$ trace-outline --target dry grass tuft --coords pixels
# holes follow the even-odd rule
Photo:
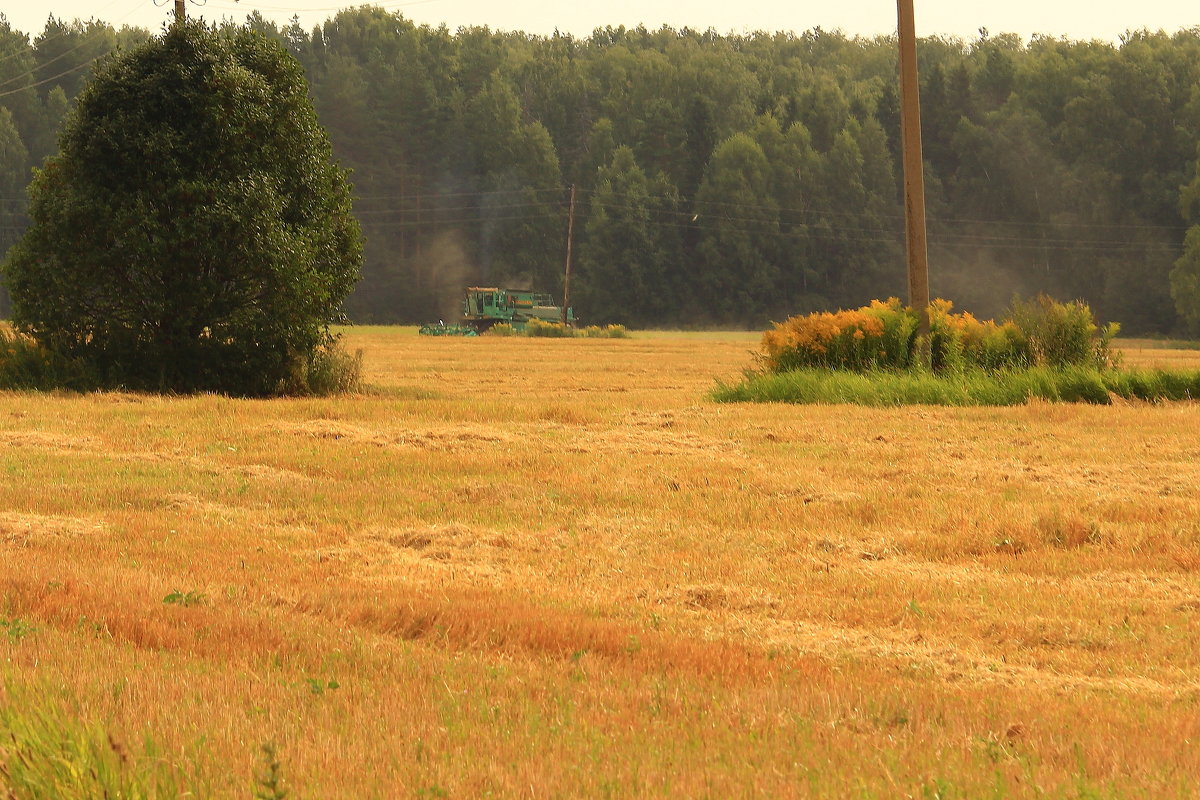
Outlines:
[[[332,592],[318,598],[302,597],[280,603],[289,610],[407,640],[431,641],[439,646],[529,656],[578,661],[584,655],[611,661],[628,671],[677,672],[688,675],[754,677],[785,670],[825,674],[828,670],[818,661],[796,656],[780,662],[764,653],[720,641],[704,641],[662,633],[580,612],[551,609],[488,593],[469,591],[444,594],[435,599],[396,590],[386,603],[365,603],[361,597]]]
[[[588,432],[573,439],[568,445],[569,451],[580,453],[594,453],[598,455],[625,454],[644,456],[681,456],[703,454],[721,455],[736,452],[736,445],[692,433],[655,429],[630,429]]]
[[[49,432],[25,430],[21,431],[0,431],[0,444],[16,447],[23,447],[47,450],[54,452],[70,452],[88,449],[92,445],[88,440]]]
[[[23,547],[31,546],[50,540],[82,538],[104,532],[105,525],[102,521],[71,517],[12,512],[0,512],[0,540],[7,544]]]

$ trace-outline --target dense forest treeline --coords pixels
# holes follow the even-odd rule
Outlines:
[[[893,38],[851,38],[817,29],[801,34],[724,35],[690,30],[603,28],[586,38],[418,26],[395,13],[364,7],[341,12],[311,32],[251,16],[245,24],[282,40],[306,68],[315,104],[342,164],[353,169],[357,211],[367,238],[363,280],[347,306],[355,321],[412,322],[454,316],[461,287],[469,283],[527,284],[561,294],[570,184],[577,186],[572,301],[584,322],[636,325],[760,325],[795,313],[860,304],[904,291],[903,211],[900,199],[896,46]],[[997,315],[1016,293],[1087,299],[1103,319],[1121,321],[1127,332],[1177,333],[1200,325],[1200,227],[1188,238],[1188,225],[1200,219],[1200,183],[1195,176],[1200,123],[1200,29],[1175,34],[1130,32],[1120,45],[986,34],[971,42],[929,37],[919,45],[933,292],[981,315]],[[96,57],[147,38],[148,31],[50,19],[42,33],[32,38],[0,21],[0,245],[20,234],[29,171],[54,150],[56,131]]]

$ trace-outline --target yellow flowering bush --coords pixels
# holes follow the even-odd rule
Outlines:
[[[998,323],[991,320],[981,321],[969,312],[952,313],[952,302],[942,299],[936,299],[930,303],[931,359],[934,369],[940,371],[975,367],[987,370],[1028,367],[1032,364],[1027,338],[1015,322],[1008,320]]]
[[[556,322],[549,322],[534,318],[527,321],[524,328],[524,336],[538,338],[571,338],[574,334],[573,329]]]
[[[779,372],[806,367],[819,367],[856,370],[895,366],[907,366],[911,337],[916,328],[916,318],[905,310],[896,297],[885,301],[876,301],[859,309],[816,313],[794,317],[775,325],[764,334],[762,342],[765,365],[769,371]]]
[[[1102,329],[1094,323],[1090,309],[1082,302],[1060,303],[1042,296],[1026,303],[1016,301],[1010,319],[981,321],[968,312],[954,313],[952,302],[940,298],[931,302],[929,346],[933,370],[941,372],[972,368],[990,371],[1038,366],[1086,365],[1103,369],[1113,366],[1109,343],[1119,328],[1113,323]],[[796,316],[775,325],[762,336],[762,363],[768,372],[781,372],[812,367],[857,371],[877,369],[905,370],[913,365],[919,315],[894,297],[855,309]]]

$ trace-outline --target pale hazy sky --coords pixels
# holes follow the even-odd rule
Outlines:
[[[446,24],[452,29],[465,25],[487,25],[493,28],[545,34],[557,29],[582,36],[603,25],[687,26],[703,30],[712,27],[723,33],[762,30],[804,31],[816,26],[869,36],[895,32],[896,8],[892,0],[847,0],[817,3],[776,0],[697,0],[669,3],[629,0],[590,2],[555,0],[414,0],[391,2],[376,3],[419,23]],[[1014,0],[977,4],[958,0],[914,0],[919,35],[948,34],[972,40],[981,26],[994,33],[1015,32],[1026,38],[1035,33],[1079,39],[1116,40],[1125,30],[1146,28],[1171,31],[1200,25],[1200,5],[1191,0],[1090,1]],[[65,19],[95,17],[117,25],[134,24],[158,31],[171,12],[172,0],[115,0],[0,0],[0,8],[15,29],[34,34],[40,32],[49,13]],[[297,12],[306,30],[334,14],[340,0],[188,0],[188,13],[213,21],[229,16],[240,21],[254,8],[283,24]]]

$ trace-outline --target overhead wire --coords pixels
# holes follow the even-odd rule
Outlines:
[[[1118,223],[1092,223],[997,220],[929,216],[930,226],[952,223],[1005,226],[1019,226],[1052,230],[1071,228],[1106,230],[1118,229],[1127,230],[1166,231],[1181,234],[1186,232],[1188,226]],[[903,215],[881,213],[874,214],[760,204],[699,200],[700,215],[704,215],[703,208],[708,206],[752,210],[761,210],[806,216],[880,220],[889,219],[903,221]],[[563,188],[531,188],[485,192],[425,193],[391,195],[357,196],[355,200],[371,201],[386,200],[436,200],[447,197],[469,197],[493,194],[546,193],[567,193]],[[644,199],[670,203],[679,201],[678,197],[648,194],[644,195],[616,192],[604,192],[610,197]],[[696,216],[697,210],[653,209],[654,213],[671,214],[682,217]],[[581,194],[597,194],[598,190],[580,187],[576,190]],[[591,205],[598,205],[593,199]]]
[[[295,14],[305,13],[339,11],[347,9],[348,5],[320,7],[307,7],[262,5],[251,2],[243,4],[238,2],[233,4],[206,0],[204,4],[220,10],[241,11],[264,11],[280,13],[291,12]],[[427,4],[439,1],[437,0],[405,0],[401,2],[391,2],[373,3],[372,7],[386,10]]]
[[[378,195],[370,196],[366,195],[354,196],[354,200],[360,200],[373,201],[377,200],[430,199],[439,199],[449,197],[471,197],[528,193],[558,193],[566,196],[566,190],[560,187],[546,188],[527,187],[518,189],[504,190],[486,190],[434,193],[425,193],[390,195]]]
[[[0,83],[0,89],[24,77],[36,75],[37,71],[43,70],[48,66],[85,47],[89,42],[85,40],[74,47],[61,53],[57,56],[36,66],[34,69],[22,74],[8,79]]]
[[[1042,238],[936,231],[929,232],[930,245],[955,248],[970,247],[1023,251],[1098,254],[1152,252],[1179,253],[1183,248],[1181,243],[1117,239],[1085,239],[1064,237]],[[559,203],[541,202],[537,203],[508,203],[479,210],[560,207],[557,213],[526,214],[497,216],[485,213],[446,219],[443,212],[474,211],[478,206],[432,206],[421,211],[423,219],[382,220],[378,219],[361,220],[364,228],[408,228],[463,224],[483,224],[492,222],[561,219],[565,211]],[[809,239],[869,243],[902,244],[902,231],[890,228],[838,226],[828,230],[815,230],[811,225],[799,224],[765,232],[793,239]],[[684,229],[696,227],[695,220],[681,221],[698,215],[679,211],[651,209],[647,221],[651,225]],[[722,221],[735,223],[732,227],[726,226],[722,230],[737,234],[764,235],[764,224],[775,225],[777,221],[722,215]],[[416,210],[409,208],[394,208],[364,212],[370,214],[412,214]],[[642,207],[592,203],[610,210],[647,210]],[[733,207],[763,208],[752,204],[728,204]],[[483,193],[455,193],[456,197],[479,196]],[[419,195],[424,200],[438,195]]]
[[[1187,230],[1186,226],[1171,225],[1106,223],[1063,223],[942,217],[930,215],[928,219],[931,223],[940,222],[1018,226],[1061,226],[1103,229],[1119,228],[1126,229],[1165,230],[1183,233]],[[856,212],[832,211],[759,204],[734,203],[727,201],[703,200],[702,204],[720,207],[730,206],[763,210],[776,210],[782,213],[815,214],[823,216],[842,217],[865,217],[904,220],[904,214],[864,214]],[[670,196],[649,194],[643,195],[606,191],[605,193],[616,197],[638,198],[645,197],[652,200],[670,201],[679,199]],[[596,194],[601,190],[580,188],[578,191],[584,194]]]
[[[1164,225],[1140,223],[1100,223],[1004,220],[931,216],[927,219],[931,226],[948,223],[1040,228],[1055,230],[1070,228],[1105,230],[1119,229],[1125,230],[1165,231],[1182,234],[1189,229],[1184,225]],[[903,214],[880,213],[876,214],[746,203],[704,200],[698,202],[701,207],[709,206],[772,211],[782,214],[794,214],[820,217],[905,220]],[[439,199],[445,197],[462,197],[486,194],[537,192],[566,193],[565,188],[531,188],[490,192],[424,193],[392,195],[360,196],[355,200],[372,200]],[[666,202],[678,202],[679,197],[653,194],[638,195],[618,192],[604,192],[607,196]],[[655,213],[670,213],[682,216],[694,216],[697,211],[656,209]],[[576,191],[582,195],[599,194],[599,190],[581,187]]]
[[[58,74],[8,91],[0,92],[0,99],[33,88],[44,85],[89,66],[112,51],[107,51]],[[46,66],[87,45],[86,39],[75,47],[57,56],[44,64],[38,65],[20,74],[12,76],[0,84],[0,88],[27,77],[36,77],[37,73]],[[141,7],[141,2],[126,13],[108,25],[112,26],[128,18]]]
[[[537,208],[549,207],[553,206],[562,208],[562,213],[567,213],[560,203],[552,202],[542,202],[538,203],[489,205],[484,208],[489,211],[500,209]],[[359,216],[366,215],[374,215],[414,213],[417,209],[405,208],[391,208],[385,209],[358,211],[354,212]],[[429,213],[438,213],[452,211],[475,211],[481,207],[477,205],[460,205],[458,206],[435,206],[424,210]]]
[[[944,240],[950,243],[998,246],[1028,246],[1041,248],[1067,246],[1071,247],[1092,246],[1102,249],[1110,249],[1115,247],[1183,249],[1179,243],[1144,241],[1125,239],[1089,239],[1058,236],[1050,238],[945,231],[931,230],[928,235],[931,240]],[[846,233],[889,234],[898,236],[902,232],[891,228],[847,226],[838,225],[830,234],[844,239]],[[780,224],[781,220],[766,220],[750,217],[741,217],[722,214],[720,220],[738,223],[760,223],[768,225]],[[650,214],[698,219],[706,216],[703,212],[699,213],[651,209]],[[608,203],[595,203],[591,205],[614,210],[643,210],[634,207]],[[800,229],[806,235],[811,237],[817,235],[810,224],[801,223],[789,227]],[[747,204],[745,208],[767,208]],[[756,231],[763,232],[760,226]]]
[[[72,30],[64,30],[63,32],[46,37],[40,40],[28,33],[25,34],[32,39],[26,46],[31,48],[43,46],[49,42],[55,41],[61,38],[71,35]],[[98,20],[100,14],[117,4],[121,0],[110,0],[110,2],[98,9],[95,16],[89,18],[92,20]],[[0,64],[29,51],[23,51],[19,49],[0,58]],[[134,7],[134,11],[141,7],[141,3]],[[126,18],[134,12],[132,11],[123,16]]]
[[[434,202],[417,208],[407,205],[373,209],[358,209],[355,213],[364,227],[405,228],[527,220],[562,219],[566,212],[565,203],[551,200],[491,203],[486,201],[526,193],[537,195],[563,192],[560,188],[365,196],[357,197],[354,201],[391,200],[433,201],[446,198],[459,200],[455,205],[444,206]],[[1103,239],[1062,236],[1037,237],[940,230],[935,227],[927,233],[931,245],[949,247],[981,247],[1012,250],[1074,252],[1080,253],[1183,252],[1183,243],[1129,239]],[[817,228],[811,223],[797,223],[756,217],[720,214],[724,231],[737,234],[772,235],[792,238],[872,243],[899,243],[903,241],[902,231],[897,228],[835,225],[828,228]],[[699,220],[709,221],[713,215],[668,209],[656,209],[617,203],[592,201],[591,206],[611,211],[646,211],[648,224],[683,229],[696,228]],[[772,207],[757,204],[721,203],[731,209],[761,210]],[[522,209],[536,210],[544,213],[495,215],[496,211],[514,212]],[[21,211],[0,211],[0,216],[22,216]],[[0,202],[19,203],[21,198],[0,197]],[[464,197],[478,199],[477,203],[463,202]],[[852,214],[848,216],[862,218],[867,215]],[[411,215],[418,215],[418,219],[405,219]]]
[[[529,221],[545,219],[561,219],[561,214],[543,214],[539,215],[515,215],[495,217],[491,216],[481,217],[477,216],[446,220],[378,221],[371,221],[362,223],[363,227],[374,227],[391,228],[424,226],[432,224],[444,225],[465,224],[469,223],[476,224],[483,224],[492,222],[511,221]]]
[[[25,85],[17,89],[10,90],[6,92],[0,92],[0,98],[6,97],[33,88],[52,82],[71,73],[87,67],[109,53],[103,53],[52,77],[33,83]]]

